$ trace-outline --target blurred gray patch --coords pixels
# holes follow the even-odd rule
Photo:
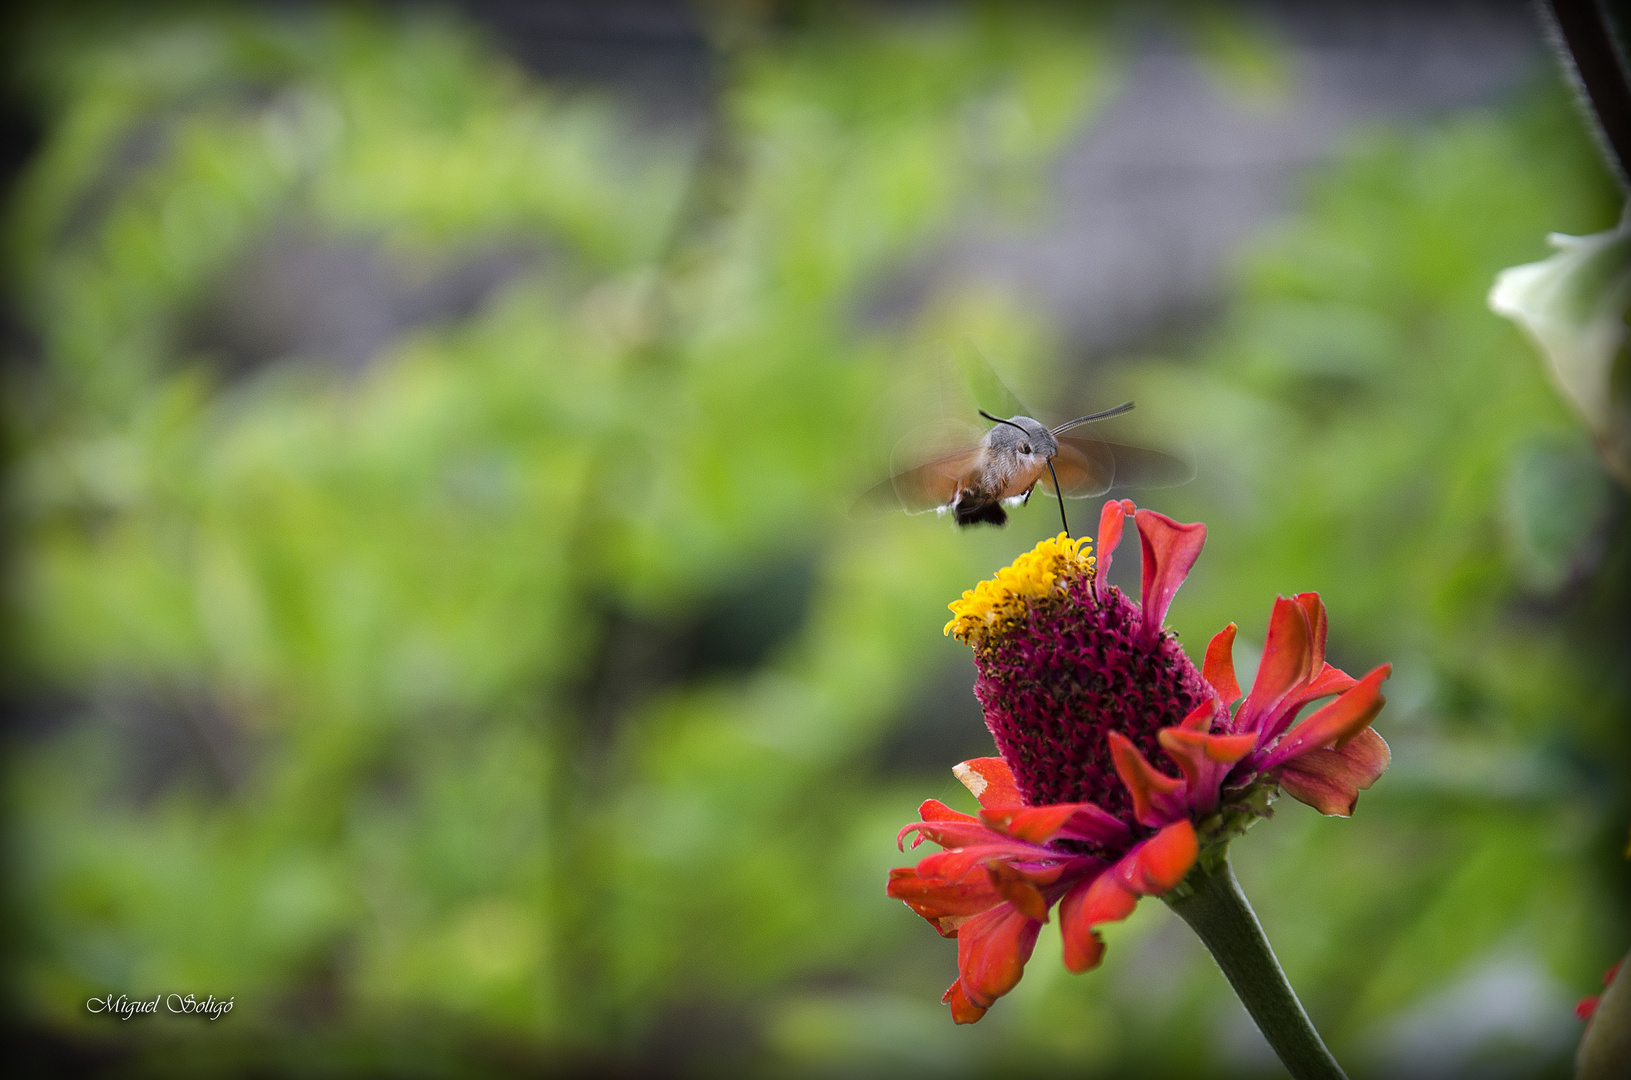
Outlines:
[[[1572,1014],[1573,1000],[1535,958],[1509,955],[1493,958],[1456,983],[1424,1001],[1412,1005],[1405,1014],[1379,1031],[1372,1044],[1378,1047],[1373,1065],[1374,1075],[1398,1077],[1402,1080],[1456,1078],[1488,1080],[1539,1075],[1547,1064],[1567,1055],[1579,1038],[1580,1024]]]
[[[1044,307],[1079,350],[1091,356],[1126,350],[1198,324],[1222,303],[1226,264],[1244,241],[1295,205],[1303,171],[1338,154],[1347,135],[1367,125],[1395,119],[1416,120],[1501,99],[1542,68],[1543,39],[1533,11],[1524,3],[1358,4],[1275,4],[1238,8],[1247,30],[1262,28],[1266,48],[1282,50],[1289,83],[1279,91],[1247,94],[1233,88],[1195,49],[1163,32],[1144,33],[1132,47],[1120,91],[1063,150],[1054,166],[1049,205],[1030,223],[970,214],[935,248],[882,284],[863,319],[907,318],[941,289],[969,282],[994,285]]]
[[[183,334],[183,351],[204,353],[230,376],[243,376],[276,362],[293,359],[315,360],[357,372],[379,351],[413,327],[464,318],[474,314],[487,298],[522,272],[543,262],[541,252],[518,243],[497,240],[485,247],[428,256],[416,264],[390,254],[380,240],[364,236],[329,235],[308,223],[286,220],[272,228],[223,278],[218,289],[201,304]]]

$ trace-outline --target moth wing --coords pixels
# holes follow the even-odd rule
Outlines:
[[[857,509],[903,509],[912,514],[938,509],[952,503],[961,482],[972,472],[980,452],[979,443],[984,431],[974,425],[954,420],[943,420],[915,429],[897,443],[891,456],[891,476],[863,493],[857,501]]]
[[[1057,475],[1059,488],[1068,498],[1085,498],[1100,495],[1107,491],[1115,481],[1116,463],[1110,445],[1098,440],[1069,440],[1060,436],[1058,451],[1052,460],[1053,470]],[[1057,496],[1052,475],[1044,473],[1040,484],[1048,494]]]
[[[1062,434],[1057,436],[1060,446],[1060,455],[1055,460],[1055,467],[1067,448],[1078,452],[1091,461],[1101,464],[1107,457],[1112,465],[1107,485],[1095,491],[1084,491],[1086,495],[1101,494],[1110,488],[1156,488],[1182,485],[1193,479],[1196,471],[1193,464],[1168,453],[1143,447],[1110,442],[1079,434]],[[1060,481],[1069,497],[1081,497],[1074,494],[1062,471]]]
[[[967,389],[974,397],[977,407],[1005,418],[1018,415],[1031,416],[1036,415],[1008,387],[996,373],[985,354],[970,338],[965,336],[954,349],[957,364]]]
[[[937,459],[895,474],[862,494],[859,506],[877,508],[897,506],[912,515],[939,509],[951,504],[963,480],[970,473],[979,453],[977,448]]]

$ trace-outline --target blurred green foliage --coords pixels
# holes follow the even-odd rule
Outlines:
[[[983,292],[934,297],[903,326],[860,319],[867,290],[973,206],[1034,206],[1043,166],[1114,85],[1114,36],[1093,18],[997,4],[925,14],[817,19],[791,32],[745,37],[725,59],[717,128],[699,138],[652,129],[594,96],[538,87],[457,22],[360,14],[147,13],[39,20],[15,66],[46,117],[46,138],[6,217],[8,283],[36,355],[10,368],[10,629],[15,681],[37,720],[13,738],[6,768],[12,1007],[30,1028],[138,1070],[449,1073],[661,1065],[677,1070],[1255,1072],[1264,1068],[1206,954],[1154,903],[1113,933],[1104,971],[1068,977],[1047,934],[1020,988],[978,1027],[954,1030],[936,998],[953,974],[952,949],[881,891],[896,831],[923,797],[958,798],[948,766],[902,746],[981,746],[968,710],[943,717],[934,691],[967,657],[939,635],[945,602],[1055,525],[1043,499],[1006,530],[959,534],[925,519],[848,520],[844,507],[880,466],[915,370],[964,334],[1039,383],[1058,371],[1047,320],[1017,299]],[[1482,305],[1494,271],[1540,253],[1546,230],[1585,232],[1614,220],[1611,192],[1561,94],[1548,89],[1523,106],[1360,142],[1310,188],[1303,213],[1254,247],[1223,325],[1188,354],[1103,372],[1161,407],[1203,464],[1197,483],[1147,501],[1209,522],[1211,543],[1173,614],[1192,647],[1232,618],[1260,640],[1275,591],[1324,592],[1339,664],[1398,664],[1383,723],[1396,763],[1348,822],[1293,808],[1237,845],[1242,877],[1316,1019],[1358,1068],[1394,1025],[1493,957],[1536,957],[1562,1012],[1624,946],[1626,877],[1613,864],[1627,812],[1624,513],[1524,342]],[[408,289],[498,250],[515,269],[466,313],[397,325],[364,364],[318,347],[247,361],[199,330],[268,247],[287,236],[375,252]],[[114,1023],[83,1009],[92,994],[235,996],[228,1019]],[[1209,14],[1199,36],[1253,71],[1278,71],[1271,52]]]

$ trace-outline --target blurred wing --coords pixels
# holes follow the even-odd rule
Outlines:
[[[954,350],[964,380],[975,398],[978,407],[1001,417],[1035,416],[998,377],[981,350],[969,338],[964,338]]]
[[[942,420],[915,429],[897,443],[891,455],[891,476],[864,492],[857,501],[856,510],[904,510],[916,514],[943,507],[953,500],[959,484],[977,462],[983,430],[975,425],[955,420]]]
[[[899,472],[865,492],[858,501],[858,508],[903,508],[910,514],[922,513],[949,505],[954,498],[961,482],[968,474],[978,457],[979,449],[973,448]]]
[[[1095,440],[1068,441],[1061,437],[1059,441],[1059,449],[1052,461],[1053,469],[1065,497],[1083,498],[1101,495],[1112,486],[1115,476],[1115,460],[1108,444]],[[1040,484],[1049,494],[1057,496],[1051,475],[1044,473]]]
[[[1113,466],[1107,486],[1084,494],[1099,494],[1110,487],[1119,488],[1131,487],[1152,488],[1176,486],[1189,482],[1195,475],[1195,467],[1190,463],[1167,453],[1146,448],[1107,442],[1079,434],[1062,434],[1057,437],[1060,445],[1060,454],[1055,460],[1055,468],[1068,447],[1095,463],[1102,463],[1107,455]],[[1068,496],[1077,497],[1066,480],[1064,471],[1060,471],[1060,481]]]

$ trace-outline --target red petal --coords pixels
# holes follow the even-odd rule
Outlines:
[[[945,821],[957,821],[969,823],[978,823],[977,818],[951,808],[938,800],[928,799],[919,806],[919,814],[922,821],[936,822]]]
[[[997,844],[1019,851],[1031,847],[1020,843],[978,821],[940,820],[913,822],[901,830],[898,840],[914,830],[921,838],[911,846],[916,847],[921,839],[927,839],[950,849],[989,844]]]
[[[1236,676],[1232,658],[1232,648],[1237,632],[1236,624],[1230,623],[1212,639],[1207,648],[1203,669],[1203,678],[1214,689],[1225,706],[1231,705],[1242,696]]]
[[[896,868],[891,870],[887,890],[889,897],[935,907],[941,915],[976,914],[1002,901],[984,870],[954,880],[924,874],[916,868]]]
[[[1011,770],[1007,762],[1001,756],[971,759],[953,767],[954,776],[964,784],[980,803],[983,809],[993,811],[1025,805],[1017,789]]]
[[[994,860],[1036,860],[1039,855],[1044,858],[1063,858],[1059,853],[1011,843],[966,846],[929,855],[916,863],[916,870],[921,876],[950,882],[963,880],[978,866]]]
[[[1157,737],[1163,749],[1182,771],[1187,785],[1188,802],[1191,808],[1207,814],[1218,806],[1221,782],[1231,766],[1243,758],[1256,747],[1257,736],[1251,733],[1231,734],[1212,734],[1181,726],[1159,730]]]
[[[890,872],[886,895],[904,902],[918,914],[934,923],[939,918],[980,914],[1002,902],[1003,898],[985,874],[972,875],[961,881],[951,882],[923,877],[914,868],[896,868]]]
[[[1187,818],[1167,826],[1124,856],[1112,872],[1131,892],[1142,895],[1159,895],[1176,886],[1190,870],[1198,854],[1198,839],[1193,826]]]
[[[1096,596],[1108,585],[1108,574],[1114,551],[1119,544],[1123,533],[1125,515],[1136,511],[1131,500],[1111,500],[1102,505],[1098,538],[1098,548],[1093,586]]]
[[[1186,761],[1198,764],[1206,761],[1231,765],[1245,757],[1255,746],[1256,737],[1249,733],[1233,734],[1221,733],[1213,734],[1187,730],[1181,726],[1159,730],[1157,737],[1160,743],[1187,774]]]
[[[1151,640],[1160,633],[1173,597],[1196,560],[1205,542],[1206,526],[1202,523],[1181,524],[1166,516],[1149,510],[1137,510],[1135,518],[1142,545],[1142,578],[1141,601],[1145,637]]]
[[[1358,680],[1328,663],[1323,665],[1319,673],[1295,690],[1284,699],[1276,713],[1281,715],[1289,727],[1289,718],[1301,707],[1320,698],[1343,692],[1357,684]],[[1272,734],[1277,735],[1283,733],[1283,729]]]
[[[1140,823],[1154,827],[1171,820],[1181,812],[1174,795],[1185,784],[1182,780],[1169,777],[1155,769],[1132,743],[1118,732],[1109,732],[1107,736],[1115,768],[1132,798],[1135,817]]]
[[[1341,747],[1369,725],[1386,702],[1379,690],[1380,683],[1391,674],[1391,665],[1384,664],[1371,672],[1355,686],[1315,713],[1285,736],[1263,762],[1262,767],[1265,771],[1290,761],[1309,751],[1332,746]]]
[[[1001,829],[1013,838],[1035,844],[1043,844],[1054,837],[1081,809],[1082,804],[1069,803],[1032,807],[1009,808],[1001,812],[983,812],[982,818],[988,826]]]
[[[1102,938],[1085,922],[1078,920],[1067,923],[1063,904],[1061,910],[1061,923],[1063,942],[1063,960],[1067,970],[1078,974],[1096,967],[1101,963],[1105,948]],[[1068,905],[1077,892],[1068,893],[1064,903]],[[1084,884],[1081,892],[1087,890]]]
[[[1328,622],[1326,610],[1318,592],[1306,592],[1295,595],[1294,600],[1303,608],[1308,619],[1311,632],[1311,673],[1319,670],[1324,666],[1324,661]]]
[[[1358,680],[1326,662],[1317,676],[1307,684],[1302,693],[1305,702],[1315,700],[1320,697],[1341,692],[1352,687]]]
[[[988,1009],[974,1005],[963,991],[960,977],[948,989],[943,997],[942,1002],[949,1005],[955,1023],[960,1025],[974,1023],[983,1017]]]
[[[1309,622],[1307,609],[1295,600],[1280,597],[1275,601],[1263,655],[1251,690],[1236,716],[1236,725],[1244,730],[1261,731],[1264,719],[1285,696],[1307,680],[1312,673],[1313,629]]]
[[[997,892],[1017,910],[1029,918],[1042,923],[1047,922],[1049,903],[1037,887],[1025,874],[1005,862],[994,862],[987,865],[985,869],[991,883]]]
[[[1108,874],[1101,874],[1092,880],[1081,883],[1068,892],[1061,903],[1060,914],[1061,933],[1064,947],[1064,962],[1068,970],[1078,973],[1094,968],[1102,959],[1104,948],[1102,939],[1093,928],[1097,925],[1126,918],[1136,907],[1137,899]]]
[[[1258,726],[1261,744],[1268,745],[1285,733],[1295,720],[1298,713],[1306,705],[1321,698],[1344,692],[1356,685],[1358,681],[1339,669],[1329,664],[1325,664],[1315,677],[1286,695],[1265,714]]]
[[[1589,1021],[1595,1013],[1600,1002],[1601,995],[1584,998],[1578,1002],[1574,1011],[1578,1019],[1583,1022]]]
[[[1351,816],[1360,791],[1371,786],[1390,764],[1390,751],[1382,737],[1368,726],[1340,749],[1322,749],[1306,752],[1287,763],[1281,770],[1279,782],[1288,794],[1329,816]]]
[[[1118,850],[1126,847],[1131,839],[1130,829],[1126,823],[1091,803],[1078,804],[1077,812],[1060,832],[1060,836],[1085,840]]]
[[[1188,873],[1198,853],[1198,841],[1191,823],[1186,819],[1171,824],[1130,852],[1109,870],[1072,888],[1061,901],[1060,918],[1065,964],[1070,971],[1081,972],[1098,965],[1105,946],[1094,928],[1103,923],[1125,919],[1135,909],[1139,895],[1157,895],[1171,889]]]
[[[958,965],[964,993],[972,1004],[986,1008],[1016,985],[1033,950],[1041,925],[1010,905],[1004,904],[967,920],[958,928]]]
[[[1177,726],[1182,729],[1199,733],[1205,733],[1210,731],[1213,720],[1220,708],[1217,698],[1212,698],[1195,707]]]
[[[979,867],[992,860],[1010,857],[1015,853],[1000,845],[972,845],[933,853],[922,858],[914,867],[917,874],[927,880],[955,883],[963,881]]]

